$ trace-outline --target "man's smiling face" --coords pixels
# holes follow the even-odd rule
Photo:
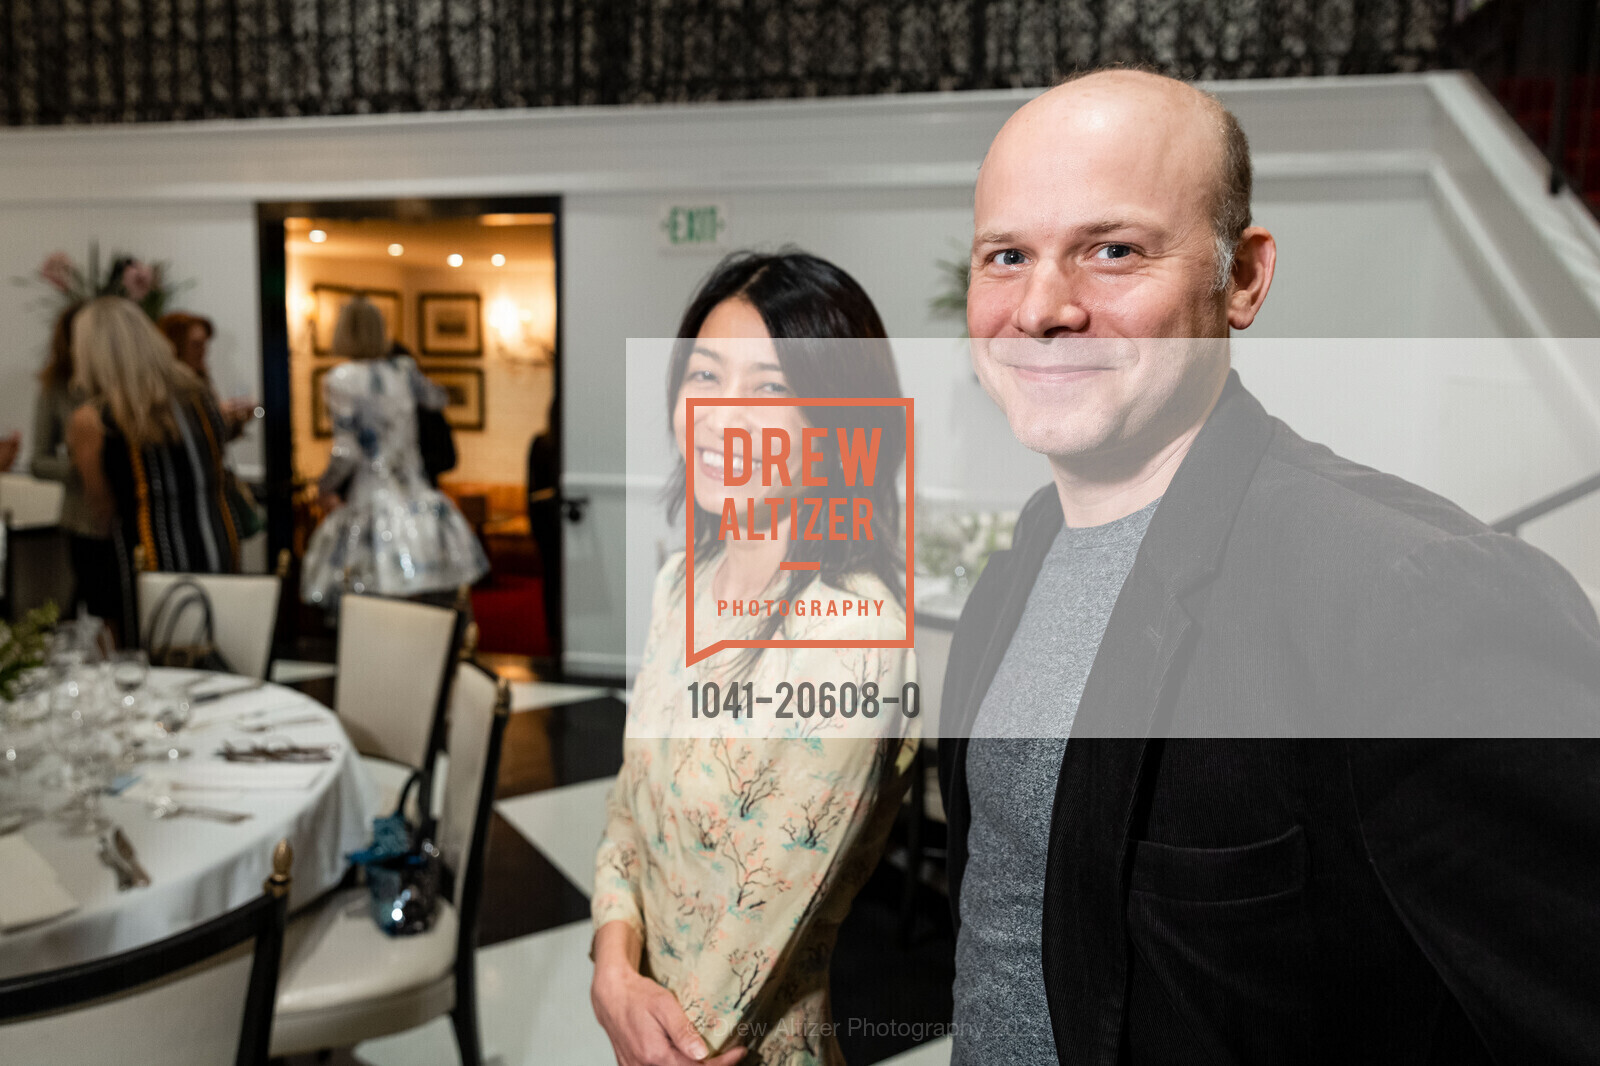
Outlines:
[[[1223,140],[1220,116],[1196,91],[1165,78],[1115,71],[1069,82],[1025,106],[1004,126],[984,161],[976,192],[968,313],[975,371],[1025,447],[1060,459],[1141,451],[1179,424],[1203,415],[1227,371],[1228,293],[1217,289],[1218,247],[1211,220],[1222,174]],[[1145,338],[1206,338],[1206,344],[1148,343]]]

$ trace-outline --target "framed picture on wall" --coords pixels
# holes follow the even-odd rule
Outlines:
[[[419,340],[421,354],[431,356],[480,356],[482,352],[481,303],[478,293],[423,293],[418,296]]]
[[[327,410],[325,401],[324,378],[334,367],[314,367],[311,374],[311,402],[313,435],[317,438],[331,438],[333,430],[330,416]]]
[[[448,399],[443,412],[446,420],[453,429],[476,431],[485,429],[485,373],[479,368],[428,365],[421,368],[426,376],[446,391]]]
[[[387,339],[391,344],[403,335],[403,302],[399,293],[391,290],[364,289],[336,284],[320,283],[312,285],[314,304],[312,328],[314,353],[318,355],[332,355],[332,343],[339,316],[344,307],[358,294],[364,295],[383,314]]]

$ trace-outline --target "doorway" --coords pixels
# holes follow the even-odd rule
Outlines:
[[[322,515],[316,484],[333,448],[333,427],[323,402],[322,378],[341,361],[331,351],[332,332],[342,306],[360,294],[383,312],[387,333],[449,397],[444,413],[455,450],[455,466],[438,474],[439,489],[462,511],[489,555],[491,573],[471,591],[481,653],[529,661],[536,673],[549,674],[562,659],[559,510],[561,346],[561,205],[559,197],[491,198],[258,204],[269,552],[290,549],[294,579],[285,601],[286,655],[316,658],[332,652],[333,634],[320,610],[299,604],[297,575],[307,540]]]

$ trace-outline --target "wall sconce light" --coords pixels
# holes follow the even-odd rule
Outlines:
[[[522,316],[514,301],[509,297],[503,296],[496,299],[491,303],[488,316],[489,323],[498,335],[503,345],[511,345],[521,340],[522,326]]]
[[[463,256],[457,253],[453,253],[448,256],[447,261],[450,267],[457,268],[462,266],[464,261]]]
[[[320,229],[312,229],[308,235],[308,239],[313,243],[319,244],[325,242],[328,236],[324,230]]]
[[[487,319],[496,339],[499,354],[513,362],[537,364],[549,361],[553,352],[543,333],[538,330],[533,308],[520,306],[513,297],[503,295],[490,302]]]

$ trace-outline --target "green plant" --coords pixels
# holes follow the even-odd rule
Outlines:
[[[22,620],[13,625],[0,622],[0,699],[8,701],[15,699],[22,676],[44,662],[49,639],[59,618],[59,608],[52,602],[29,611]]]
[[[955,258],[935,260],[936,267],[943,280],[943,288],[929,300],[930,313],[936,318],[955,319],[965,324],[966,318],[967,292],[970,279],[970,263],[963,249],[953,240],[951,245],[955,252]],[[964,327],[962,335],[967,335]]]

